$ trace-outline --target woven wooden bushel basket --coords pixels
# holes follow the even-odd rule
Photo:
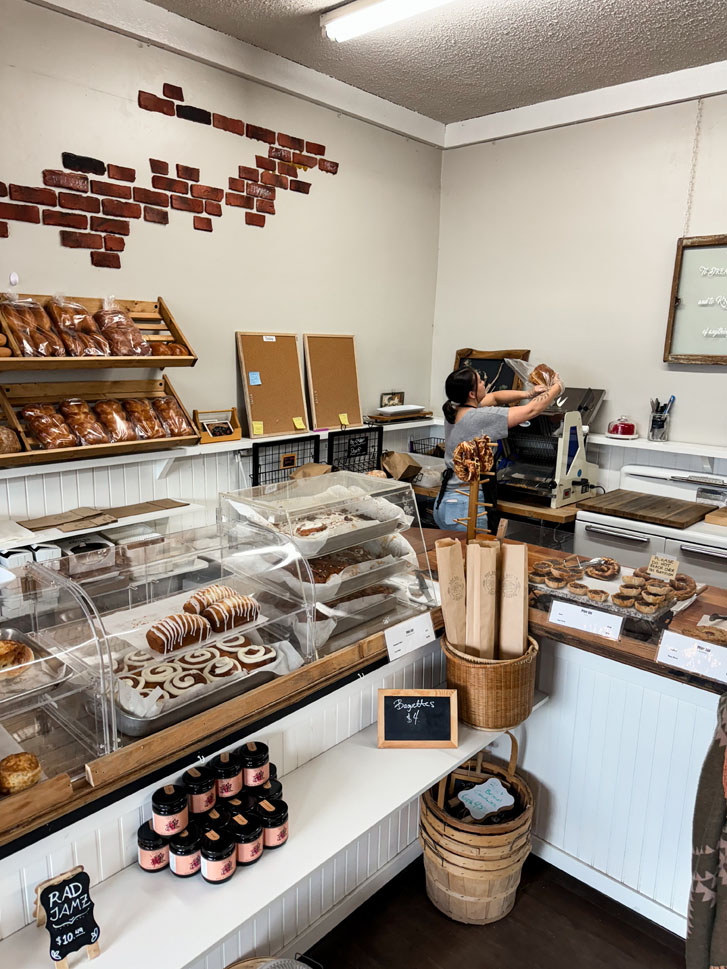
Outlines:
[[[483,761],[482,754],[454,772],[433,788],[422,795],[420,807],[420,841],[423,851],[428,897],[442,913],[455,920],[471,924],[487,924],[505,917],[513,907],[523,864],[531,849],[530,835],[533,811],[533,796],[526,782],[515,773],[517,742],[510,734],[512,744],[510,762],[507,769],[493,763]],[[499,825],[482,825],[464,822],[450,816],[444,809],[444,799],[452,794],[454,779],[484,780],[492,776],[499,777],[517,791],[524,808],[516,818]]]
[[[523,656],[508,660],[489,660],[467,655],[442,636],[441,644],[447,660],[447,687],[457,690],[459,720],[478,729],[497,730],[509,729],[525,721],[532,710],[535,684],[538,644],[532,637],[528,637],[529,647]]]

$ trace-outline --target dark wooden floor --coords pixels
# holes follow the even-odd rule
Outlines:
[[[516,904],[509,917],[487,926],[462,925],[445,917],[427,900],[421,859],[411,865],[339,925],[307,953],[328,969],[673,969],[684,967],[684,941],[533,856],[526,863]]]

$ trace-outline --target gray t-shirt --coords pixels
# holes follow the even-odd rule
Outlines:
[[[508,436],[508,417],[509,407],[486,406],[468,409],[464,416],[456,424],[451,424],[446,421],[444,426],[445,440],[445,463],[448,468],[453,469],[453,452],[458,444],[486,434],[493,443]]]

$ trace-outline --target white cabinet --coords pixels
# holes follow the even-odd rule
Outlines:
[[[678,559],[680,564],[679,570],[690,575],[698,582],[703,582],[724,588],[727,583],[727,549],[704,545],[686,538],[682,540],[667,539],[665,552],[669,555]]]
[[[603,522],[583,521],[578,518],[575,524],[574,552],[579,555],[592,557],[605,556],[614,558],[622,565],[636,567],[647,564],[650,555],[664,553],[666,541],[663,537],[636,530],[631,522],[623,526]]]

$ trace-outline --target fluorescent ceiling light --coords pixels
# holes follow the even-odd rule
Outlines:
[[[453,0],[353,0],[321,16],[321,26],[323,31],[330,39],[342,42],[443,5]]]

